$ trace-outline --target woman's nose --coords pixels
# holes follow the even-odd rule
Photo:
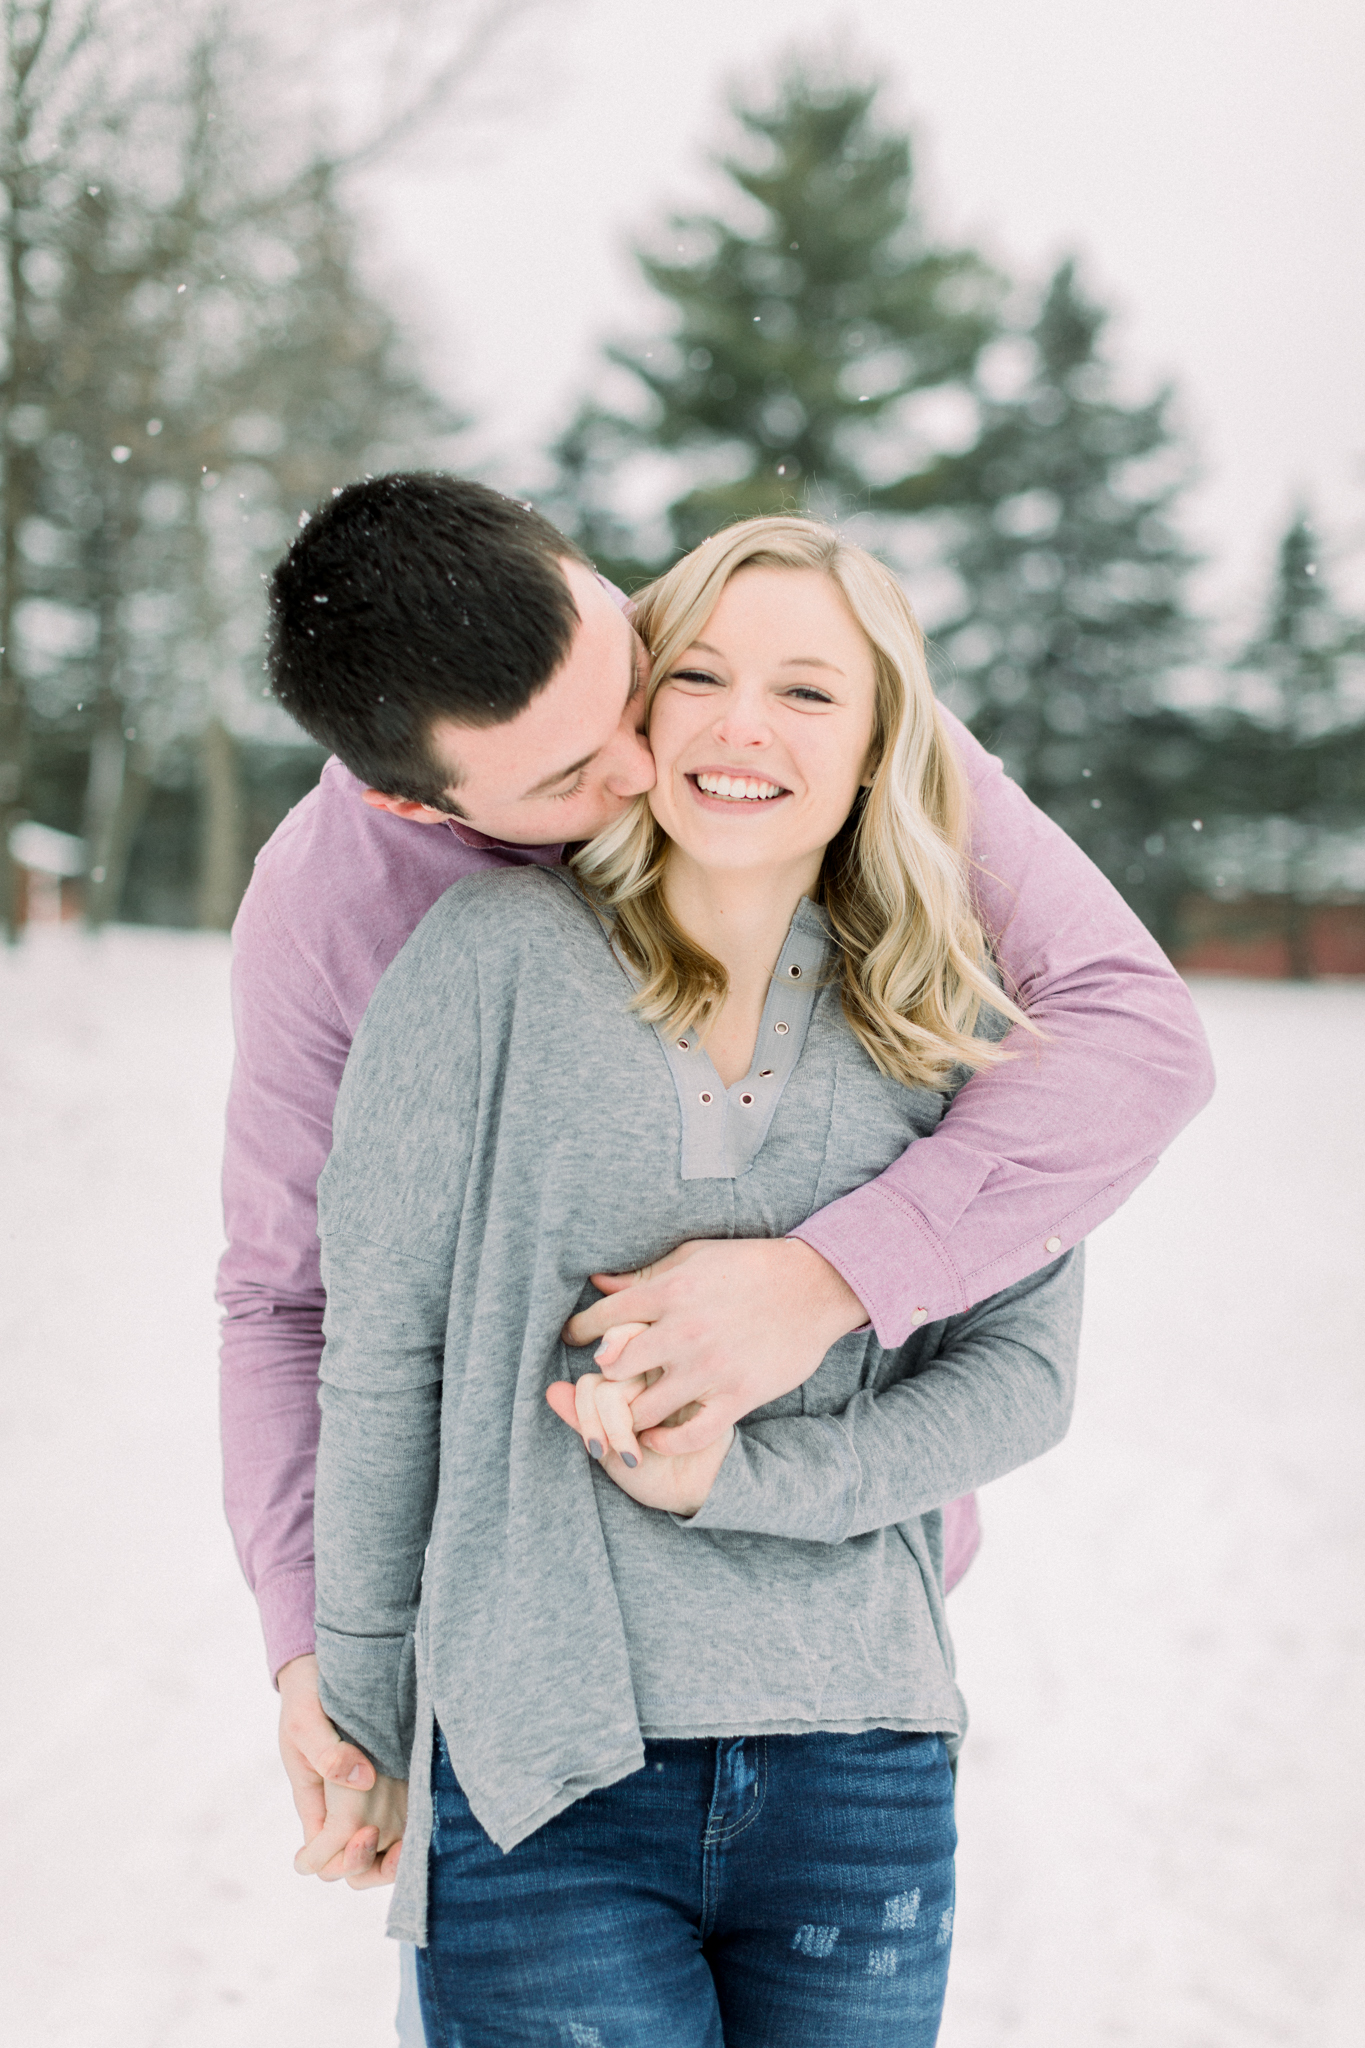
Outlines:
[[[765,746],[771,742],[771,728],[762,705],[732,698],[724,706],[713,727],[716,740],[730,747],[755,748]]]

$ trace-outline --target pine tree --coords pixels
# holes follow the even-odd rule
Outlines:
[[[721,164],[756,220],[752,228],[715,216],[674,218],[671,255],[641,251],[640,267],[670,308],[670,332],[649,344],[610,349],[611,360],[635,379],[646,406],[633,418],[586,406],[559,443],[560,484],[551,510],[620,576],[637,577],[736,517],[798,509],[836,515],[868,504],[875,477],[897,476],[924,457],[906,416],[917,394],[963,383],[995,323],[1001,282],[976,253],[934,245],[915,203],[909,138],[878,125],[875,85],[820,86],[795,69],[770,104],[735,109],[750,147]],[[618,511],[612,484],[631,455],[643,449],[666,452],[684,471],[684,488],[667,508],[668,533],[661,546],[630,549],[633,524]]]
[[[1019,387],[1003,396],[982,389],[980,437],[966,453],[945,458],[875,500],[886,509],[954,508],[958,527],[948,555],[963,584],[964,602],[938,634],[977,732],[1003,755],[1012,774],[1083,844],[1103,844],[1108,834],[1096,816],[1121,790],[1136,719],[1160,705],[1162,681],[1192,645],[1180,588],[1192,560],[1169,521],[1179,482],[1167,391],[1131,407],[1120,402],[1099,346],[1106,315],[1081,295],[1071,262],[1054,274],[1027,338]]]
[[[1263,621],[1232,667],[1249,714],[1229,723],[1222,749],[1256,816],[1282,819],[1290,829],[1279,880],[1285,899],[1291,970],[1298,977],[1311,973],[1308,905],[1331,884],[1329,838],[1335,832],[1358,831],[1365,822],[1365,628],[1339,609],[1323,570],[1320,543],[1306,508],[1297,509],[1279,544]]]
[[[1353,708],[1347,687],[1351,673],[1359,674],[1358,658],[1365,649],[1360,625],[1339,611],[1321,564],[1321,546],[1306,508],[1298,508],[1279,544],[1263,622],[1234,665],[1234,674],[1254,678],[1261,688],[1250,709],[1296,745],[1311,741],[1348,721]]]

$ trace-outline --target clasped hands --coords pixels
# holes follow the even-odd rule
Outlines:
[[[645,1506],[691,1517],[705,1503],[733,1440],[735,1422],[752,1410],[805,1382],[836,1339],[866,1321],[862,1304],[841,1276],[800,1239],[688,1241],[659,1262],[630,1275],[592,1274],[604,1298],[571,1319],[561,1334],[570,1347],[601,1341],[593,1359],[600,1371],[551,1385],[546,1400],[622,1490]]]
[[[557,1415],[580,1435],[587,1449],[621,1490],[646,1507],[691,1517],[702,1507],[734,1439],[734,1425],[726,1425],[714,1442],[697,1451],[668,1455],[650,1448],[635,1432],[632,1405],[664,1376],[661,1367],[625,1379],[610,1380],[600,1373],[583,1374],[576,1382],[558,1381],[547,1389],[546,1400]],[[641,1322],[612,1325],[604,1335],[616,1362],[631,1341],[649,1327]],[[688,1403],[650,1433],[657,1440],[665,1431],[684,1427],[700,1410],[700,1404]]]
[[[589,1446],[600,1445],[604,1469],[620,1488],[645,1506],[690,1516],[705,1502],[742,1416],[805,1382],[837,1339],[866,1322],[865,1310],[851,1288],[819,1254],[796,1238],[688,1242],[652,1266],[630,1275],[593,1274],[603,1298],[570,1320],[562,1335],[575,1348],[597,1342],[596,1373],[550,1387],[546,1397],[554,1411]],[[394,1882],[406,1815],[407,1784],[379,1776],[361,1750],[343,1741],[319,1703],[316,1657],[296,1657],[280,1671],[280,1747],[306,1837],[294,1868],[359,1889]]]

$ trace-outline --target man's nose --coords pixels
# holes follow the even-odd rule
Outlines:
[[[640,731],[624,736],[617,758],[613,760],[605,779],[607,790],[617,797],[635,797],[653,788],[657,779],[654,760],[645,735]]]

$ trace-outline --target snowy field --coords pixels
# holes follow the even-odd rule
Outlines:
[[[1154,1177],[1093,1243],[1082,1396],[1068,1443],[985,1497],[986,1549],[951,1605],[974,1728],[962,1759],[959,1929],[942,2048],[1356,2048],[1365,2036],[1365,1698],[1361,1684],[1365,1377],[1365,988],[1207,983],[1197,991],[1221,1073],[1220,1095]],[[217,1252],[218,1122],[229,1062],[225,940],[119,929],[95,943],[52,931],[0,963],[2,1511],[6,1568],[0,2038],[18,2048],[379,2048],[392,2040],[395,1952],[380,1936],[385,1900],[293,1876],[294,1818],[273,1746],[275,1702],[218,1503],[212,1274]]]

